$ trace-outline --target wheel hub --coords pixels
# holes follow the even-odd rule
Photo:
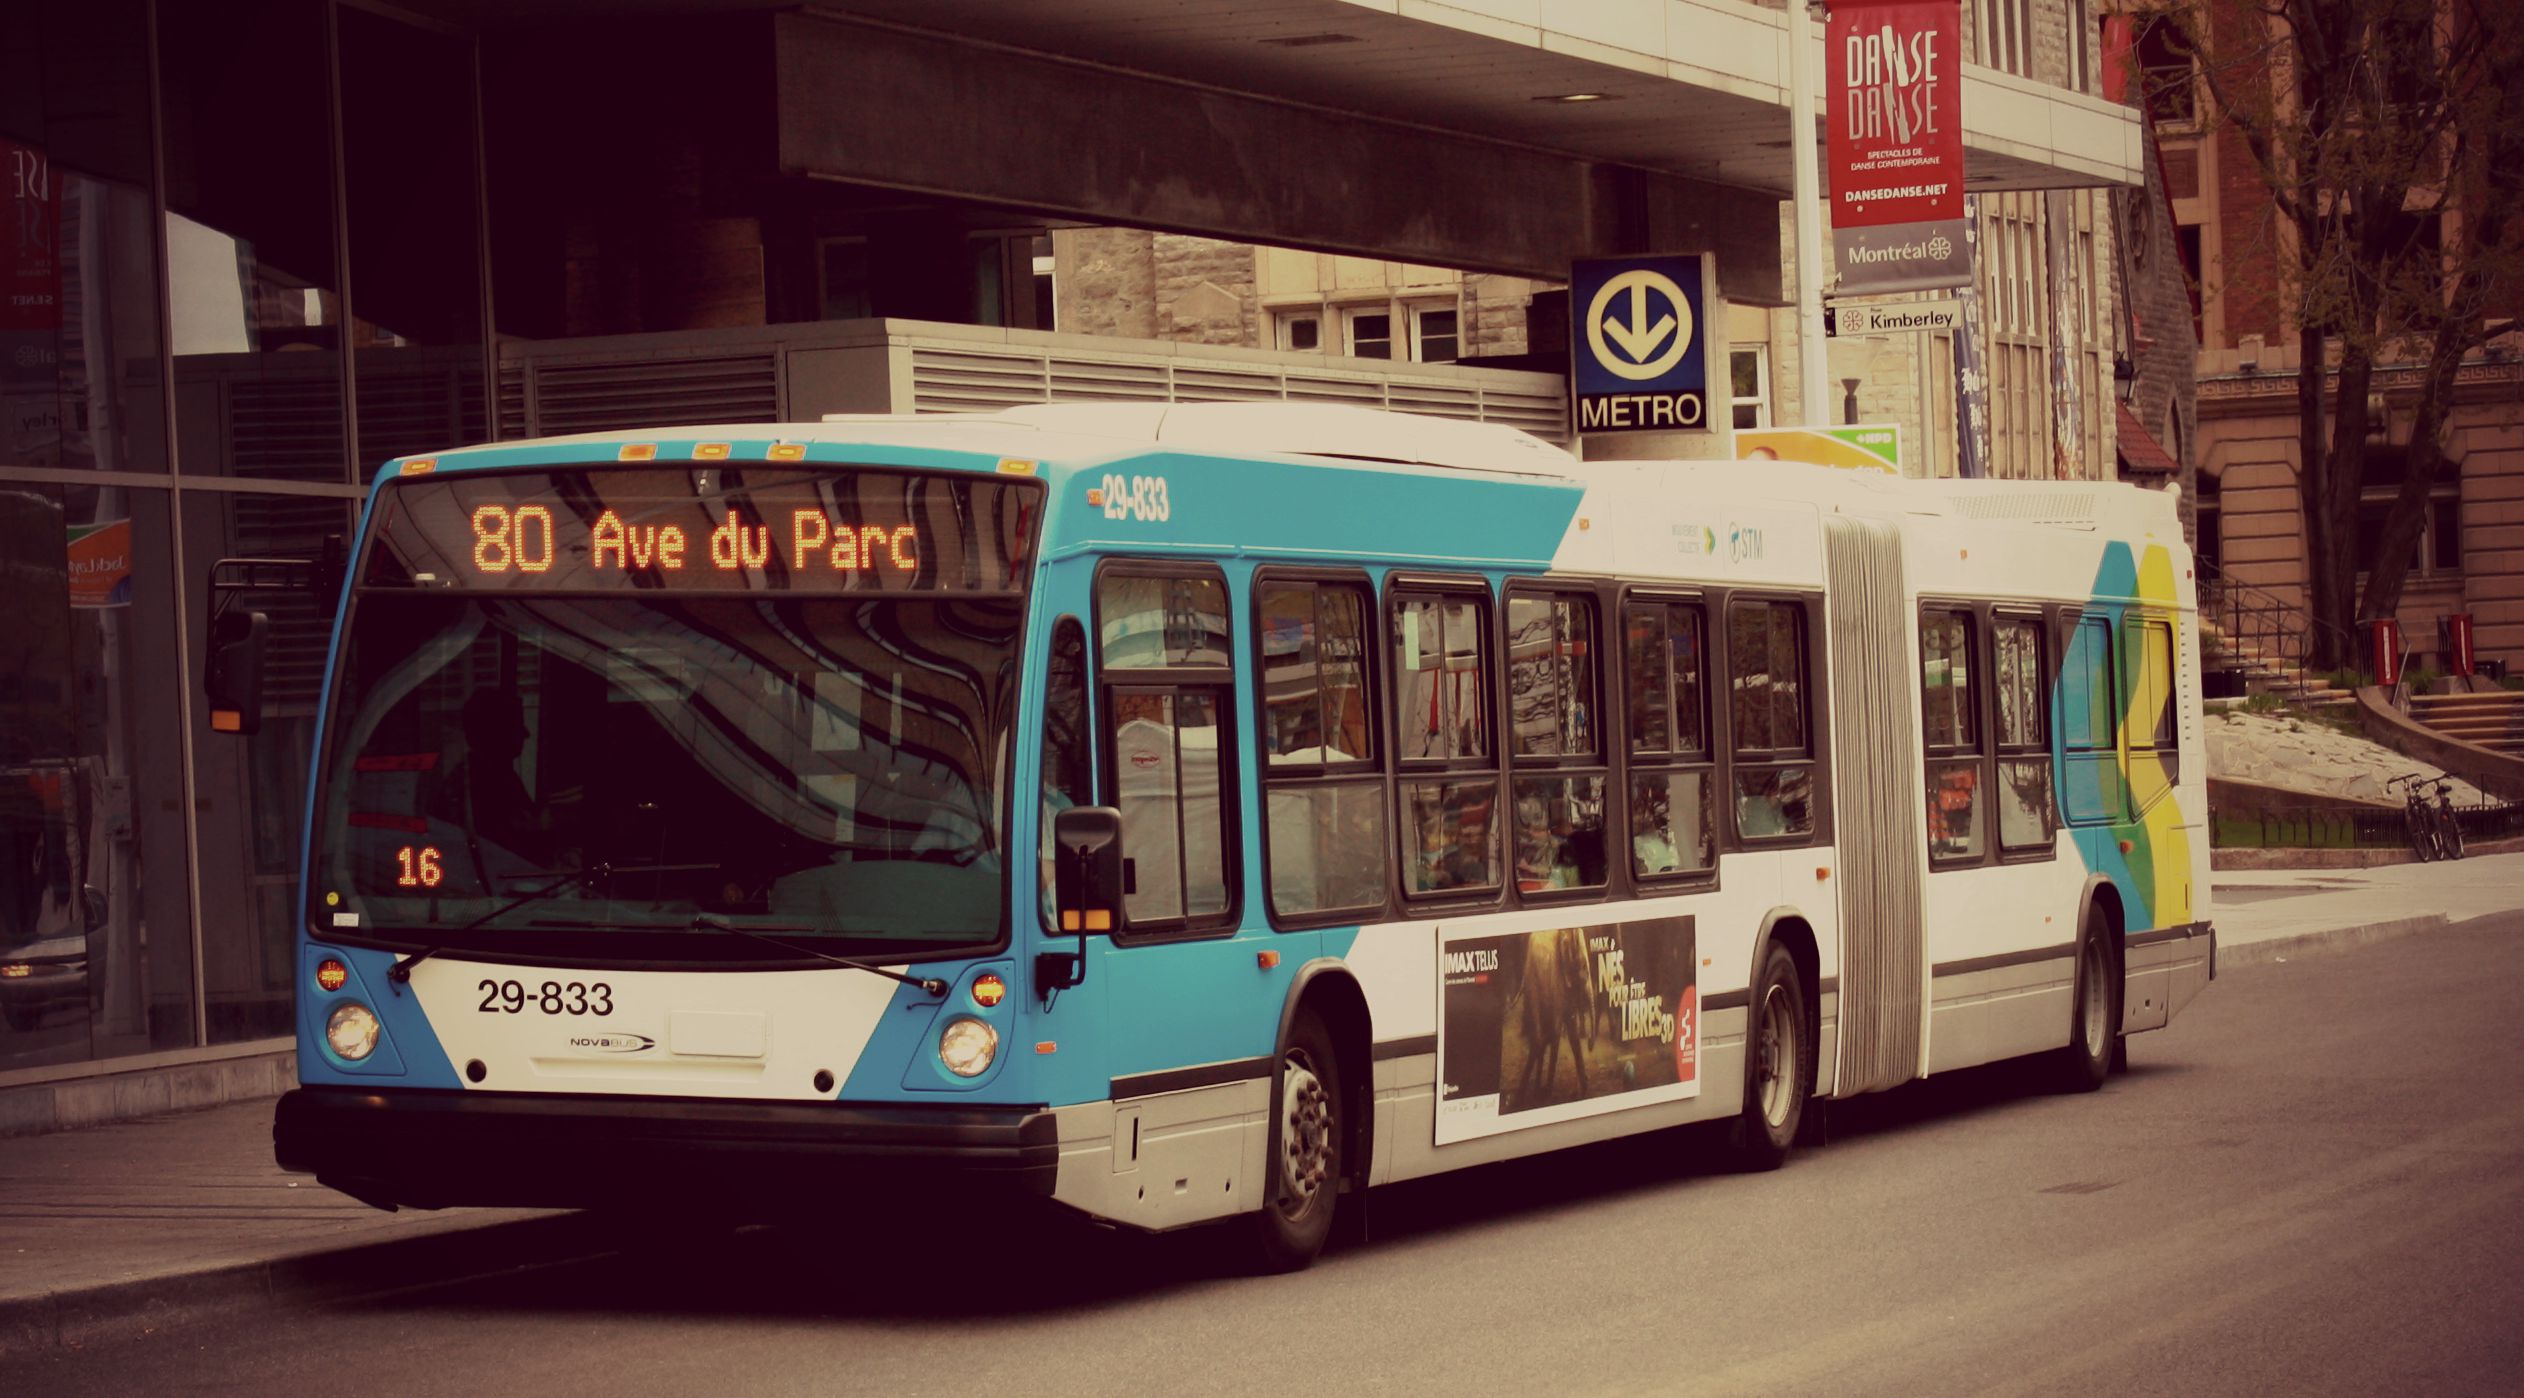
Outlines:
[[[1302,1209],[1330,1182],[1333,1157],[1331,1101],[1321,1079],[1304,1065],[1293,1060],[1285,1065],[1281,1108],[1282,1178],[1284,1196]]]

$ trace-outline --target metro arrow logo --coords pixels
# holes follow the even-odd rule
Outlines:
[[[1630,324],[1625,325],[1609,320],[1603,323],[1603,333],[1611,338],[1631,361],[1645,361],[1656,346],[1675,326],[1675,319],[1669,315],[1660,317],[1652,326],[1646,323],[1648,312],[1647,286],[1635,282],[1629,289]]]
[[[1620,378],[1635,381],[1655,379],[1670,370],[1690,348],[1694,329],[1691,307],[1681,288],[1672,279],[1651,270],[1635,269],[1610,278],[1596,294],[1586,313],[1586,335],[1597,365]],[[1662,298],[1672,314],[1652,311],[1651,296]],[[1614,319],[1615,306],[1623,304],[1628,313],[1627,323]]]

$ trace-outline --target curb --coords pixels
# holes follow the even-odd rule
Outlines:
[[[2218,970],[2283,961],[2292,957],[2324,954],[2449,927],[2451,919],[2441,912],[2403,918],[2272,937],[2241,944],[2221,945],[2218,949]]]
[[[570,1213],[441,1231],[424,1236],[240,1264],[187,1274],[171,1274],[0,1301],[0,1360],[19,1360],[50,1350],[140,1338],[161,1330],[268,1311],[372,1299],[401,1292],[580,1261],[616,1250],[620,1219]]]

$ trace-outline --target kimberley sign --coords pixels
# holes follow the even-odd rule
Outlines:
[[[1971,269],[1963,219],[1963,150],[1960,116],[1960,29],[1958,0],[1837,0],[1831,7],[1827,57],[1830,198],[1840,292],[1848,294],[1941,288],[1968,284]]]

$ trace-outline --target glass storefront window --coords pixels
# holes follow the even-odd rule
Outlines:
[[[483,338],[472,42],[356,8],[342,7],[338,12],[344,147],[359,443],[353,455],[355,476],[365,479],[390,457],[436,451],[485,439]]]
[[[115,486],[0,484],[0,687],[0,1070],[192,1046],[194,998],[177,694],[166,673],[174,647],[168,492]]]
[[[325,12],[320,0],[262,0],[232,5],[160,5],[158,11],[167,201],[166,247],[176,388],[178,458],[185,473],[331,483],[347,479],[340,363],[344,337],[337,265]]]
[[[154,238],[150,222],[146,18],[138,0],[106,0],[77,7],[11,7],[0,19],[0,467],[163,472],[163,398],[156,366],[159,334]]]
[[[267,614],[264,704],[260,731],[248,737],[215,733],[197,702],[191,739],[203,921],[201,940],[207,1041],[218,1044],[290,1034],[292,918],[315,718],[333,615],[332,600],[292,592],[251,594],[234,603]],[[326,534],[349,534],[353,505],[340,498],[197,490],[183,494],[184,557],[194,580],[220,557],[319,557]],[[185,622],[192,656],[204,655],[212,600],[196,580],[184,590]]]

